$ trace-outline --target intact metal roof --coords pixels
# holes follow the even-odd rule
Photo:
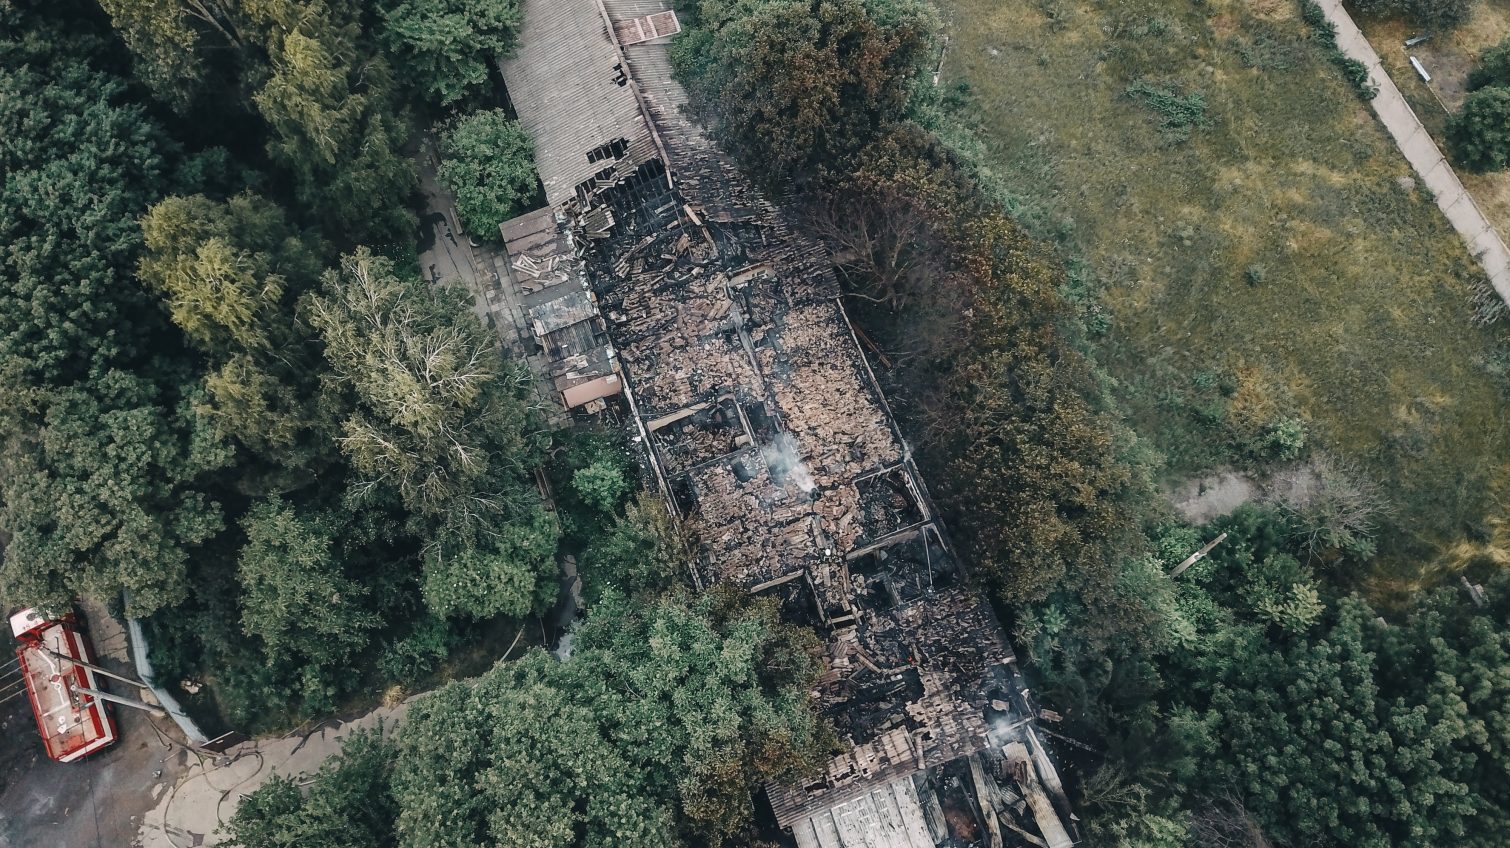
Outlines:
[[[621,58],[597,0],[554,0],[529,4],[513,55],[499,63],[518,116],[534,142],[537,168],[551,207],[575,197],[577,186],[614,167],[622,175],[657,157],[655,145],[634,93],[628,84]],[[623,157],[589,157],[589,153],[623,138],[628,144]]]

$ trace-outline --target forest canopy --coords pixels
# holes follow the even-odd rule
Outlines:
[[[187,701],[204,721],[256,728],[326,711],[384,670],[430,668],[459,632],[532,616],[555,601],[557,527],[532,477],[552,437],[522,399],[528,382],[474,315],[469,295],[420,280],[416,256],[412,144],[418,117],[374,28],[385,14],[359,3],[141,2],[0,4],[1,229],[7,246],[0,268],[0,537],[7,541],[0,582],[4,600],[62,611],[79,595],[145,620],[157,667],[170,678],[211,683]],[[475,61],[506,46],[518,19],[515,3],[493,3],[489,40],[453,50],[452,63]],[[486,584],[487,591],[458,589],[460,573]],[[394,21],[424,12],[395,7]]]

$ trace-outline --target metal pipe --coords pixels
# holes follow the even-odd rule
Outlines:
[[[144,702],[115,695],[87,687],[75,685],[71,687],[73,692],[88,695],[97,699],[107,701],[145,711],[158,717],[167,717],[167,712],[160,707],[149,705]]]
[[[54,651],[42,646],[41,650],[57,659],[65,661],[89,669],[94,672],[102,675],[131,685],[138,688],[149,688],[146,684],[139,680],[117,674],[97,665]]]

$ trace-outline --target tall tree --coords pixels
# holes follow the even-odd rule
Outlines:
[[[519,0],[399,0],[387,4],[382,10],[385,42],[398,59],[405,72],[414,78],[425,93],[443,105],[459,100],[470,90],[485,83],[488,76],[487,61],[504,57],[512,50],[522,18]]]
[[[885,126],[906,116],[914,85],[931,56],[940,24],[936,11],[923,0],[705,0],[697,6],[696,24],[673,45],[673,59],[688,85],[698,112],[713,118],[718,139],[744,166],[775,185],[841,167]]]
[[[264,460],[294,475],[305,472],[332,450],[327,411],[319,405],[317,373],[320,361],[307,328],[295,322],[296,299],[317,284],[320,273],[318,255],[308,239],[294,230],[277,207],[256,195],[242,194],[220,203],[198,196],[169,198],[155,205],[142,222],[148,252],[140,266],[139,279],[164,298],[174,322],[205,355],[209,367],[201,409],[225,437],[235,439]]]
[[[306,298],[303,311],[318,334],[334,374],[333,388],[350,394],[355,409],[342,424],[341,447],[363,478],[362,488],[385,487],[397,493],[410,510],[428,518],[487,523],[518,506],[519,483],[532,463],[530,415],[522,400],[527,374],[503,362],[497,344],[469,311],[470,298],[458,291],[434,289],[415,277],[398,274],[391,261],[362,250],[343,259],[340,268],[326,273],[321,291]]]
[[[242,194],[219,203],[200,195],[167,198],[154,206],[141,222],[148,252],[139,269],[139,278],[164,297],[173,320],[197,346],[218,359],[246,350],[265,351],[286,346],[292,341],[292,308],[298,296],[313,286],[320,273],[318,252],[288,224],[281,209],[257,195]]]
[[[1007,599],[1016,602],[1041,598],[1067,574],[1082,582],[1105,571],[1112,558],[1108,543],[1128,537],[1135,528],[1121,502],[1132,489],[1132,475],[1117,459],[1116,431],[1085,397],[1092,382],[1085,362],[1057,332],[1066,310],[1058,294],[1059,272],[1013,222],[996,214],[968,227],[970,250],[963,255],[973,288],[963,335],[969,345],[946,366],[929,405],[932,448],[950,471],[944,476],[943,497],[959,517],[958,526],[969,554]]]
[[[532,505],[511,516],[509,521],[445,528],[425,547],[422,592],[430,612],[442,616],[464,615],[479,619],[501,615],[519,619],[548,609],[559,594],[555,556],[559,532],[555,519],[540,505]]]
[[[89,32],[64,33],[8,4],[0,9],[0,175],[0,341],[0,380],[9,383],[68,382],[140,352],[141,335],[152,326],[147,301],[128,280],[142,244],[135,221],[162,188],[168,142],[140,107],[126,102],[124,81],[92,68],[91,50],[100,44]]]
[[[384,58],[362,52],[357,24],[344,22],[322,9],[312,9],[292,28],[269,35],[272,75],[252,100],[273,131],[268,153],[294,175],[296,195],[334,242],[345,244],[385,244],[408,238],[415,222],[405,206],[417,182],[411,161],[401,152],[409,130],[408,119],[397,107],[390,70]]]
[[[390,789],[394,759],[394,745],[381,737],[381,730],[359,731],[346,737],[340,753],[303,782],[286,775],[274,775],[241,803],[226,829],[232,848],[391,848],[396,845],[393,823],[398,811]]]
[[[1270,834],[1288,844],[1382,847],[1401,844],[1490,846],[1501,842],[1508,815],[1505,730],[1510,719],[1510,682],[1504,673],[1510,636],[1485,616],[1452,634],[1438,612],[1398,630],[1375,622],[1376,614],[1357,600],[1346,600],[1323,632],[1272,649],[1253,630],[1232,630],[1212,649],[1239,660],[1222,662],[1203,709],[1194,713],[1202,730],[1198,773],[1184,775],[1192,786],[1230,787]],[[1414,667],[1415,660],[1439,661],[1444,667]],[[1395,658],[1412,661],[1401,667],[1387,660]],[[1382,660],[1381,645],[1393,655]],[[1401,685],[1401,676],[1418,684]]]
[[[87,384],[34,394],[29,416],[11,422],[0,470],[0,491],[4,504],[0,531],[10,538],[0,570],[0,596],[63,610],[77,594],[112,603],[124,588],[132,594],[128,613],[141,617],[183,600],[188,595],[187,568],[195,548],[223,528],[220,507],[196,489],[196,480],[227,463],[228,455],[200,433],[204,429],[186,403],[166,413],[158,390],[145,380],[120,371],[109,371]]]
[[[498,667],[475,682],[453,684],[414,704],[402,736],[394,783],[401,846],[453,848],[504,844],[514,846],[643,846],[679,844],[679,830],[697,844],[716,844],[752,816],[751,792],[766,780],[794,776],[815,764],[822,735],[806,694],[817,670],[805,652],[812,635],[780,625],[773,605],[750,605],[736,593],[716,591],[697,600],[669,600],[647,607],[618,600],[599,605],[579,630],[570,659],[561,663],[540,650]]]
[[[317,666],[328,666],[344,660],[365,645],[370,632],[379,622],[363,605],[364,587],[343,575],[335,544],[336,526],[330,515],[305,515],[275,497],[257,504],[241,521],[247,540],[239,556],[238,577],[243,590],[242,628],[247,635],[262,639],[270,660],[287,665],[301,659]]]
[[[186,105],[203,76],[203,57],[199,52],[205,29],[211,31],[230,46],[243,47],[244,39],[238,30],[244,25],[238,2],[228,0],[99,0],[101,6],[109,15],[115,28],[135,55],[137,74],[160,96],[179,105]]]
[[[456,197],[457,211],[467,229],[486,238],[497,240],[500,224],[525,210],[525,204],[538,194],[538,180],[534,168],[533,145],[518,121],[509,120],[502,110],[494,109],[469,114],[447,129],[441,143],[442,162],[438,174],[439,179]]]

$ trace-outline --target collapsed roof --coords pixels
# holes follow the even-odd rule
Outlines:
[[[1020,683],[1004,632],[980,594],[967,581],[843,308],[835,272],[822,243],[799,232],[735,170],[685,114],[686,95],[669,70],[665,36],[643,36],[680,30],[662,0],[529,0],[518,53],[501,67],[535,148],[563,248],[585,273],[595,297],[558,304],[539,318],[542,327],[572,320],[590,303],[600,309],[625,382],[625,394],[660,487],[699,540],[698,583],[730,582],[778,600],[788,620],[813,626],[825,637],[824,673],[815,692],[818,704],[851,748],[806,785],[768,787],[778,821],[810,845],[860,844],[829,839],[827,826],[845,805],[909,815],[941,769],[961,769],[969,756],[1001,759],[1009,742],[1033,754],[1030,772],[1053,772],[1031,725],[1036,714]],[[897,839],[873,844],[936,844],[954,834],[942,816],[898,824]],[[975,813],[979,822],[998,796],[980,790]],[[614,41],[632,30],[634,44]]]

